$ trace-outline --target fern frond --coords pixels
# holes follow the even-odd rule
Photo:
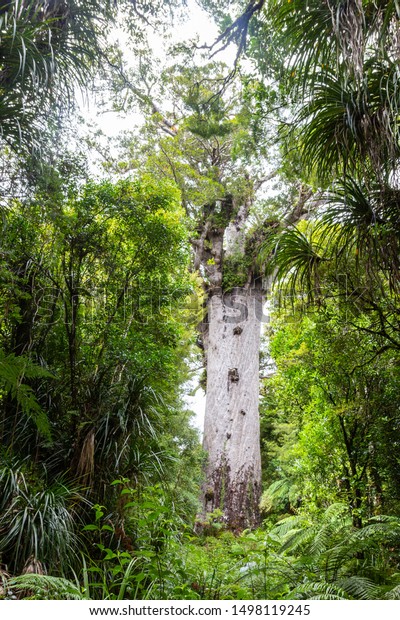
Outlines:
[[[346,600],[349,598],[347,593],[339,585],[328,583],[321,581],[317,581],[313,582],[306,582],[290,592],[286,599],[293,599],[297,598],[313,600]]]
[[[385,593],[382,598],[390,600],[400,600],[400,584],[399,584],[394,587]]]
[[[353,599],[358,600],[373,600],[379,598],[380,592],[379,586],[366,577],[358,576],[352,576],[338,580],[338,586]]]
[[[64,578],[35,574],[25,574],[8,580],[8,589],[14,590],[22,594],[22,598],[26,600],[84,600],[89,598],[80,588],[77,584]]]
[[[0,348],[0,384],[4,391],[12,396],[17,402],[23,414],[32,419],[36,425],[39,432],[49,440],[51,436],[49,422],[45,413],[41,408],[35,396],[33,389],[25,381],[27,380],[41,378],[51,378],[54,376],[49,371],[35,364],[25,355],[17,356],[13,354],[7,354]]]

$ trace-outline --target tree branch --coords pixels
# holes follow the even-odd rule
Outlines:
[[[266,0],[250,0],[250,1],[245,10],[231,25],[227,27],[209,48],[211,52],[218,44],[224,42],[221,46],[212,53],[211,57],[227,48],[229,44],[233,42],[238,45],[238,49],[235,62],[236,65],[246,46],[249,26],[251,20],[255,13],[260,12],[265,4]]]
[[[160,129],[172,137],[176,136],[178,132],[174,122],[169,120],[164,114],[158,105],[150,95],[150,93],[145,93],[134,85],[122,69],[122,67],[112,62],[106,53],[103,53],[103,57],[107,63],[118,75],[121,78],[125,85],[138,99],[142,103],[149,106],[153,114],[161,116],[159,124]]]

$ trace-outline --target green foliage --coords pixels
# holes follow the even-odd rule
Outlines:
[[[7,585],[10,591],[15,592],[21,596],[25,600],[85,600],[87,598],[77,584],[64,578],[45,575],[33,574],[25,574],[8,580]]]
[[[283,314],[281,319],[276,319],[275,330],[271,345],[271,351],[277,365],[277,373],[265,383],[264,428],[265,446],[271,460],[268,467],[270,483],[280,479],[282,487],[270,488],[264,500],[265,505],[280,507],[290,499],[291,509],[295,509],[297,501],[311,509],[346,499],[353,513],[354,523],[361,523],[363,517],[381,512],[383,504],[397,510],[397,500],[393,490],[393,480],[397,478],[398,470],[390,455],[390,449],[384,437],[395,437],[398,421],[396,400],[392,398],[398,388],[397,353],[381,351],[381,338],[374,339],[368,328],[364,333],[362,319],[355,323],[351,319],[346,321],[346,305],[337,307],[331,302],[312,317],[290,316]],[[291,488],[285,498],[275,492]]]
[[[300,131],[299,145],[307,174],[316,175],[320,182],[328,184],[332,178],[361,170],[363,174],[372,169],[379,174],[392,168],[398,156],[397,87],[397,70],[392,32],[398,18],[395,3],[389,2],[378,7],[370,3],[351,3],[335,8],[317,1],[291,2],[273,0],[269,4],[265,22],[255,34],[254,54],[259,56],[262,39],[270,49],[269,53],[274,59],[275,78],[280,79],[280,87],[286,99],[290,98],[295,106],[294,126]]]
[[[95,0],[83,3],[72,0],[48,4],[39,0],[25,0],[21,3],[16,0],[3,3],[0,15],[0,60],[2,71],[0,83],[0,126],[3,140],[14,150],[27,149],[37,146],[48,121],[48,117],[55,105],[59,108],[62,98],[67,105],[75,85],[86,88],[88,76],[93,72],[111,13],[112,6],[111,2],[99,3]]]
[[[185,227],[177,188],[169,181],[155,183],[150,177],[134,181],[88,183],[79,189],[71,186],[45,200],[42,193],[26,204],[12,204],[3,222],[1,289],[2,325],[0,372],[1,390],[0,412],[2,441],[10,456],[32,473],[27,481],[5,500],[1,517],[3,561],[19,571],[30,556],[62,574],[71,554],[76,556],[79,522],[86,510],[82,505],[75,516],[68,511],[72,497],[62,496],[60,478],[68,472],[65,489],[79,487],[103,502],[105,492],[116,499],[108,484],[117,476],[128,476],[136,487],[164,479],[181,512],[194,513],[198,504],[194,487],[201,460],[197,434],[189,428],[189,412],[185,412],[181,399],[180,383],[185,380],[187,351],[181,354],[191,337],[184,323],[186,297],[193,291],[186,273],[188,258]],[[18,475],[6,475],[5,489],[17,485]],[[58,532],[63,541],[52,541],[45,528]],[[193,468],[193,481],[183,472],[187,463]],[[60,566],[51,554],[50,547],[62,555]],[[179,492],[178,482],[186,481],[184,492]],[[47,477],[40,474],[43,466],[49,471]],[[65,524],[52,528],[57,518]]]
[[[236,287],[243,287],[247,282],[249,275],[249,269],[253,263],[251,255],[241,253],[237,253],[227,256],[224,261],[223,280],[222,284],[224,291],[228,291]]]
[[[118,510],[118,525],[113,527],[109,525],[110,521],[105,517],[104,506],[95,506],[95,523],[85,526],[85,530],[90,537],[100,556],[95,563],[92,558],[89,564],[83,567],[85,590],[92,598],[104,600],[137,599],[158,599],[191,598],[191,589],[184,584],[185,578],[183,565],[182,544],[186,537],[184,523],[175,511],[174,506],[167,494],[160,486],[149,486],[142,491],[129,487],[129,480],[117,480],[113,484],[121,489]]]
[[[296,294],[299,290],[304,292],[313,298],[313,289],[318,287],[319,283],[318,279],[320,272],[320,265],[322,261],[326,260],[321,251],[321,246],[318,240],[318,235],[313,232],[312,224],[306,227],[303,233],[299,226],[284,232],[278,240],[273,265],[277,267],[277,271],[276,276],[278,280],[284,281],[286,290],[288,295],[292,300],[296,300]]]
[[[289,559],[291,570],[300,570],[303,577],[288,594],[287,598],[360,599],[389,598],[398,577],[391,566],[389,547],[398,544],[399,524],[397,518],[383,517],[374,518],[362,529],[353,529],[347,506],[340,504],[332,504],[325,512],[314,519],[301,515],[284,519],[276,525],[276,529],[283,542],[281,550]]]
[[[79,547],[79,537],[76,532],[76,526],[79,521],[79,515],[75,508],[83,500],[76,488],[70,486],[61,478],[50,483],[45,473],[40,474],[24,462],[20,463],[14,459],[9,459],[3,452],[0,464],[0,486],[2,498],[1,504],[0,525],[1,537],[0,552],[7,561],[9,569],[15,572],[20,571],[29,564],[32,560],[46,566],[52,571],[61,570],[69,563],[74,565]]]
[[[49,422],[45,412],[41,408],[30,385],[26,381],[36,379],[51,378],[53,375],[45,369],[31,362],[31,360],[25,355],[16,356],[12,353],[7,355],[0,348],[0,381],[2,396],[4,400],[8,395],[17,402],[17,405],[22,414],[32,419],[37,427],[38,431],[46,438],[50,440],[51,436]]]
[[[185,59],[163,73],[153,102],[148,84],[136,86],[149,64],[128,80],[122,70],[118,83],[130,103],[134,97],[150,112],[140,137],[124,140],[124,161],[117,166],[117,174],[141,169],[137,177],[116,182],[87,180],[81,160],[49,153],[55,167],[15,154],[43,142],[62,100],[70,102],[75,84],[85,87],[103,51],[104,34],[112,24],[115,3],[10,1],[0,8],[0,128],[3,141],[9,145],[2,159],[27,170],[2,215],[0,257],[0,560],[15,577],[1,570],[0,595],[42,600],[229,599],[399,599],[400,473],[397,450],[400,421],[398,412],[400,329],[398,319],[399,234],[397,172],[399,153],[397,2],[333,2],[272,0],[268,3],[250,3],[244,16],[235,22],[220,1],[205,0],[232,41],[246,42],[259,68],[241,84],[225,81],[226,67],[213,63],[195,66],[187,49]],[[210,514],[200,537],[192,534],[203,455],[182,398],[193,336],[187,321],[187,304],[198,282],[188,274],[190,259],[188,232],[211,273],[221,257],[224,291],[245,285],[256,271],[256,257],[278,276],[280,295],[291,301],[274,314],[269,334],[276,372],[262,386],[262,420],[265,491],[261,506],[268,519],[263,528],[236,536],[226,531],[221,512]],[[131,36],[144,49],[146,36],[135,22],[161,25],[177,2],[142,2],[119,2],[129,16]],[[254,227],[238,221],[240,208],[250,204],[273,158],[281,175],[278,197],[269,196],[254,214]],[[292,226],[291,215],[280,225],[304,184],[330,189],[318,194],[313,220]],[[218,255],[214,249],[229,224],[236,223],[246,250]],[[109,61],[119,63],[123,56],[113,48]],[[173,104],[164,115],[157,100]]]

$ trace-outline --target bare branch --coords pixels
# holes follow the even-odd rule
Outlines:
[[[296,223],[301,217],[304,213],[305,205],[310,199],[314,193],[312,189],[302,184],[301,183],[300,188],[299,197],[297,202],[291,212],[286,216],[285,221],[285,225],[289,226]]]
[[[149,91],[147,94],[135,86],[123,70],[121,66],[116,64],[111,61],[107,54],[103,54],[103,56],[111,68],[115,71],[122,80],[127,88],[144,104],[149,106],[153,114],[156,114],[161,117],[159,124],[160,129],[169,135],[173,137],[177,135],[178,131],[173,121],[171,121],[166,117],[161,109],[151,96]],[[147,82],[144,82],[147,88],[149,89]]]
[[[261,188],[263,184],[271,180],[277,176],[279,172],[279,168],[278,168],[274,170],[269,174],[255,181],[253,186],[255,191],[257,191]]]
[[[130,0],[131,2],[134,13],[145,23],[149,26],[153,28],[153,26],[143,13],[139,11],[136,0]]]
[[[261,11],[265,4],[266,0],[250,0],[244,12],[229,26],[224,31],[209,48],[212,51],[218,44],[223,42],[223,44],[213,52],[211,57],[227,48],[230,43],[236,43],[238,46],[238,50],[235,63],[236,65],[247,44],[247,36],[250,22],[254,14]]]

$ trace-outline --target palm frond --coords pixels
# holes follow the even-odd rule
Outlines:
[[[366,269],[370,277],[378,274],[379,270],[388,274],[390,283],[394,286],[399,272],[399,207],[400,193],[398,189],[371,182],[367,186],[365,182],[348,177],[341,183],[337,183],[331,191],[327,193],[324,211],[315,228],[322,244],[329,249],[336,265],[346,269],[346,264],[353,263],[354,267]]]
[[[290,297],[293,300],[298,296],[300,292],[304,291],[312,297],[314,291],[318,293],[319,281],[319,270],[321,263],[328,259],[324,254],[322,246],[313,233],[312,226],[308,226],[304,233],[297,228],[290,230],[284,232],[280,238],[275,250],[275,255],[272,260],[272,264],[276,269],[276,278],[279,284]]]
[[[379,6],[365,5],[359,0],[336,1],[300,0],[293,2],[275,0],[270,3],[271,19],[281,45],[288,52],[287,69],[287,87],[297,105],[298,111],[294,121],[296,131],[300,129],[303,162],[312,178],[316,177],[325,184],[337,175],[364,169],[367,161],[378,174],[395,169],[399,151],[399,73],[395,35],[397,10],[392,1]]]
[[[335,39],[333,31],[332,16],[328,2],[324,3],[317,0],[308,1],[302,0],[291,3],[280,0],[270,0],[270,13],[272,17],[272,26],[282,35],[284,47],[287,51],[289,71],[289,87],[295,97],[298,95],[303,98],[309,84],[321,71],[322,67],[336,61]]]
[[[50,3],[39,0],[11,0],[0,13],[0,136],[15,150],[31,148],[40,142],[40,134],[54,105],[60,106],[60,102],[68,108],[70,101],[74,99],[74,90],[77,85],[83,89],[87,88],[88,79],[97,63],[106,25],[106,19],[111,17],[112,3],[107,0],[104,4],[93,0],[83,3],[78,0],[66,0]]]

